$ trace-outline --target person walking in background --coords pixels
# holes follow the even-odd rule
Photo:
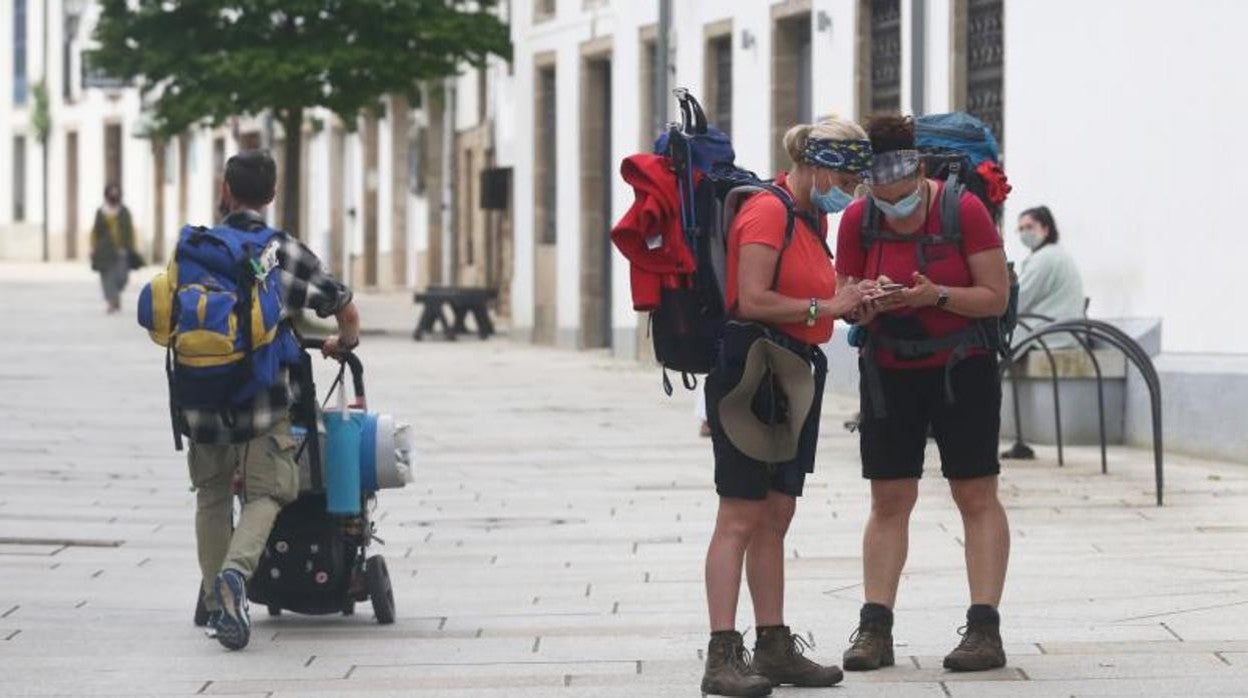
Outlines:
[[[127,284],[130,270],[142,265],[135,247],[135,234],[131,212],[122,202],[120,187],[113,182],[106,186],[104,193],[105,202],[96,212],[91,237],[91,268],[99,273],[108,313],[117,313],[120,309],[120,296]]]
[[[805,641],[784,623],[784,540],[807,474],[814,469],[826,360],[819,346],[831,339],[834,319],[858,310],[863,298],[854,284],[838,289],[827,242],[826,215],[843,210],[870,164],[870,148],[864,131],[852,121],[831,117],[812,125],[795,125],[782,140],[793,166],[776,177],[774,191],[754,193],[740,208],[727,235],[726,300],[731,319],[725,327],[716,366],[706,379],[706,403],[715,462],[714,479],[719,498],[717,519],[707,554],[705,576],[711,634],[702,685],[703,693],[733,696],[767,696],[775,685],[822,687],[837,684],[843,676],[839,667],[821,665],[802,655]],[[751,446],[751,434],[767,428],[757,421],[755,403],[769,401],[764,413],[788,415],[786,457]],[[748,660],[742,636],[735,628],[743,565],[753,603],[757,638],[752,663]],[[778,368],[765,379],[755,358],[767,351],[774,352],[772,367],[785,363],[792,367],[789,386]]]
[[[962,517],[970,601],[963,641],[943,660],[946,669],[971,671],[1005,666],[997,608],[1003,592],[1009,551],[1008,522],[997,494],[1001,391],[996,355],[981,340],[980,320],[994,321],[1005,311],[1010,294],[1003,242],[984,203],[968,190],[948,206],[941,206],[945,183],[928,177],[916,146],[913,119],[895,115],[879,115],[867,123],[874,157],[869,184],[871,197],[852,203],[842,217],[837,240],[837,272],[840,285],[874,280],[881,285],[856,321],[865,329],[860,361],[861,425],[859,429],[862,473],[871,485],[871,510],[864,534],[864,602],[858,627],[843,658],[845,670],[871,670],[894,664],[893,608],[907,555],[910,516],[917,499],[929,427],[939,448],[943,472]],[[958,216],[960,243],[946,241],[945,209]]]
[[[1042,205],[1022,211],[1019,218],[1018,231],[1021,241],[1031,252],[1021,264],[1019,276],[1019,313],[1042,316],[1058,322],[1083,318],[1085,313],[1085,299],[1081,275],[1072,257],[1059,242],[1059,231],[1049,207]],[[1071,337],[1057,336],[1045,340],[1050,347],[1059,346],[1061,340],[1073,345]]]

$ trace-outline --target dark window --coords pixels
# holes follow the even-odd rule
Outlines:
[[[212,166],[212,175],[213,179],[211,197],[213,204],[212,210],[216,212],[216,205],[219,200],[223,181],[225,164],[226,160],[225,155],[225,140],[221,137],[215,137],[213,143]]]
[[[657,60],[657,42],[652,39],[642,40],[640,47],[640,85],[639,94],[641,110],[641,124],[640,145],[642,149],[648,150],[664,126],[661,116],[656,115],[655,104],[655,88]]]
[[[732,126],[732,34],[710,40],[708,61],[713,71],[707,84],[712,92],[710,108],[715,125],[726,134],[731,135]]]
[[[539,100],[538,141],[540,150],[539,177],[540,194],[539,213],[539,233],[542,244],[553,244],[557,243],[557,160],[556,145],[557,123],[556,98],[556,76],[554,67],[539,71],[538,100]]]
[[[14,0],[13,11],[13,102],[17,105],[22,105],[26,103],[28,95],[27,56],[27,0]]]
[[[104,149],[105,159],[105,183],[121,185],[123,170],[122,128],[120,124],[106,124],[105,129]]]
[[[466,236],[465,263],[470,266],[475,264],[475,226],[476,212],[475,208],[476,200],[475,184],[477,174],[474,170],[474,155],[472,150],[465,151],[464,176],[463,182],[464,190],[464,223],[463,227]]]
[[[549,19],[555,15],[556,11],[556,0],[535,0],[534,19],[538,21]]]
[[[797,69],[796,73],[798,108],[798,123],[813,123],[812,65],[811,46],[811,23],[808,15],[804,20],[795,23],[797,47]]]
[[[484,123],[487,115],[488,97],[488,81],[487,68],[483,66],[477,70],[477,101],[478,123]]]
[[[900,0],[870,0],[870,112],[896,112],[900,110],[901,60],[901,39]]]
[[[26,190],[25,184],[26,172],[26,142],[24,136],[15,136],[13,140],[12,157],[12,179],[13,221],[18,222],[24,221],[26,216],[25,206]]]
[[[424,127],[415,128],[410,137],[408,154],[409,188],[412,194],[418,196],[423,196],[426,191],[426,184],[424,163],[427,132]]]
[[[967,9],[966,72],[966,111],[983,121],[993,132],[1003,146],[1003,6],[1002,0],[968,0]]]

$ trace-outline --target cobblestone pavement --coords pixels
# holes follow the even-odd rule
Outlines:
[[[656,372],[594,354],[541,349],[500,340],[417,344],[402,336],[368,337],[363,347],[372,406],[412,422],[418,435],[418,480],[404,491],[383,491],[377,516],[395,586],[399,618],[394,626],[377,626],[365,606],[353,617],[267,617],[258,609],[252,646],[229,654],[190,624],[197,571],[185,460],[170,444],[161,353],[126,315],[105,317],[96,281],[81,270],[0,264],[0,289],[7,329],[0,357],[0,695],[499,696],[696,696],[706,635],[701,565],[715,510],[708,444],[697,437],[689,397],[664,398]],[[1167,457],[1167,507],[1153,507],[1151,455],[1115,447],[1105,476],[1092,449],[1070,449],[1064,469],[1044,450],[1040,461],[1008,465],[1002,484],[1013,527],[1014,557],[1002,613],[1010,667],[981,675],[951,675],[940,669],[940,657],[955,644],[966,602],[959,520],[937,471],[930,466],[912,528],[912,550],[897,611],[898,667],[854,676],[832,691],[778,690],[777,695],[909,696],[1248,695],[1248,467]],[[815,641],[815,658],[838,661],[860,604],[860,534],[867,509],[867,489],[857,475],[856,440],[839,426],[854,405],[829,399],[818,462],[788,541],[788,621]],[[742,600],[740,626],[751,625],[748,597]]]

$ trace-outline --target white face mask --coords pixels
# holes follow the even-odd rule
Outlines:
[[[1039,248],[1043,243],[1045,238],[1041,232],[1034,228],[1028,228],[1020,231],[1020,240],[1027,248],[1033,251]]]

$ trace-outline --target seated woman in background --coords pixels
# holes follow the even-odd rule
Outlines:
[[[1085,298],[1081,277],[1073,259],[1059,243],[1059,232],[1048,206],[1037,206],[1020,213],[1018,232],[1021,240],[1032,252],[1022,263],[1019,275],[1019,313],[1044,316],[1055,321],[1063,321],[1083,318],[1085,314]],[[1045,340],[1049,346],[1074,346],[1072,338],[1058,335]]]

